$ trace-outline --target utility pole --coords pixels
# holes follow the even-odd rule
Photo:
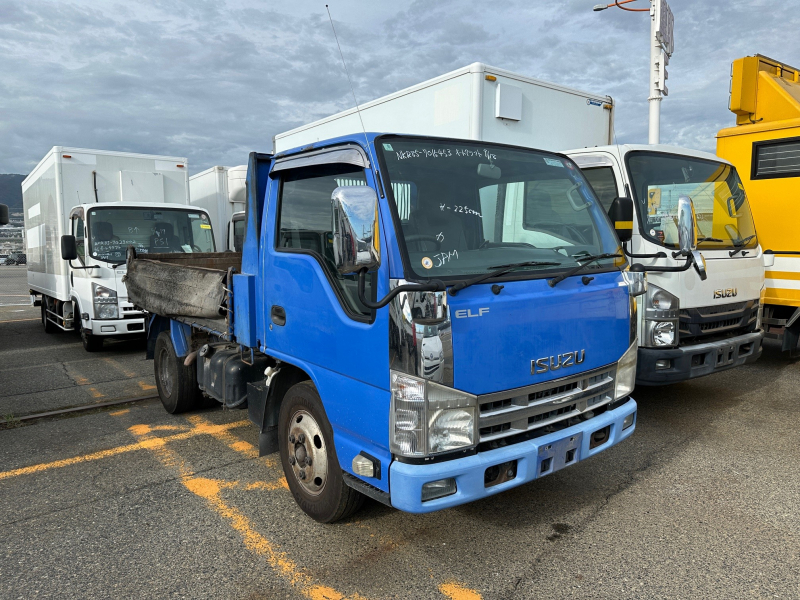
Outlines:
[[[668,93],[666,82],[668,75],[666,67],[674,49],[673,31],[674,27],[674,18],[671,10],[666,0],[650,0],[650,9],[635,9],[622,6],[637,0],[618,0],[608,5],[596,5],[593,11],[600,11],[613,7],[632,12],[649,12],[651,27],[650,44],[649,95],[648,99],[649,107],[649,144],[660,144],[660,120],[661,102]]]

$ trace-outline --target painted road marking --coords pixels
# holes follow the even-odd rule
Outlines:
[[[465,587],[459,583],[454,581],[449,581],[439,585],[439,591],[448,598],[452,600],[482,600],[482,596],[474,590]]]
[[[333,588],[318,584],[304,571],[278,546],[256,531],[249,519],[236,508],[227,504],[222,497],[222,490],[235,486],[239,483],[202,477],[197,477],[184,460],[172,449],[163,444],[156,443],[148,447],[164,465],[177,473],[183,485],[194,494],[204,499],[211,508],[227,522],[229,526],[240,534],[246,547],[252,552],[265,558],[276,573],[310,600],[364,600],[359,594],[346,596]],[[150,431],[144,426],[133,426],[128,430],[139,439],[139,443],[153,442],[159,438],[149,437]],[[194,429],[209,427],[208,421],[195,425]]]
[[[190,430],[161,438],[154,438],[139,442],[70,458],[20,468],[7,471],[0,472],[0,480],[18,476],[31,474],[80,463],[88,462],[142,449],[150,449],[155,445],[162,446],[166,443],[190,438],[199,435],[207,435],[218,432],[249,425],[249,421],[243,420],[223,425],[204,425],[194,427]],[[148,432],[158,429],[142,424],[137,431]]]

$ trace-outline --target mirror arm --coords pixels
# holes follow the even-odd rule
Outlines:
[[[77,270],[98,268],[101,266],[99,265],[92,265],[74,266],[71,261],[72,260],[68,261],[70,268]]]
[[[648,272],[681,272],[686,271],[691,267],[693,263],[691,255],[687,255],[685,264],[677,267],[665,267],[648,266],[637,264],[631,266],[631,271],[637,271],[642,270]]]
[[[370,309],[379,309],[385,306],[394,298],[401,293],[406,292],[439,291],[443,291],[447,288],[442,280],[432,280],[428,283],[405,285],[400,285],[392,290],[381,300],[374,302],[367,299],[365,293],[366,277],[368,270],[364,268],[358,272],[358,297],[360,302],[366,307]]]
[[[628,251],[626,245],[622,244],[623,253],[627,256],[631,258],[643,259],[654,258],[666,258],[667,256],[665,252],[660,251],[656,253],[652,254],[635,254]]]

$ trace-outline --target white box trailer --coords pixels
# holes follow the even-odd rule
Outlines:
[[[549,150],[609,144],[613,143],[613,102],[611,97],[586,92],[547,82],[476,62],[470,65],[359,106],[366,131],[401,133],[477,140],[532,147]],[[358,131],[362,128],[357,109],[353,108],[275,136],[272,147],[276,153]]]
[[[217,251],[230,250],[241,251],[241,243],[244,231],[244,214],[246,203],[246,186],[247,164],[233,167],[216,166],[189,177],[189,196],[191,205],[204,209],[211,217],[215,235]]]
[[[144,333],[144,314],[128,302],[124,283],[126,247],[133,245],[139,253],[214,251],[213,234],[210,218],[201,210],[189,207],[187,158],[92,150],[57,146],[52,148],[22,183],[29,288],[34,302],[41,302],[43,323],[46,331],[80,329],[87,351],[101,348],[103,337]],[[77,255],[73,260],[64,260],[62,247],[63,236],[71,236]]]

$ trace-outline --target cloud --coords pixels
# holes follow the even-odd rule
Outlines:
[[[243,164],[251,150],[269,151],[275,134],[352,106],[352,98],[322,2],[298,0],[290,4],[280,2],[171,0],[152,2],[0,0],[0,140],[0,172],[27,173],[54,144],[188,157],[192,173],[216,164]],[[615,9],[593,14],[593,0],[481,3],[451,0],[376,2],[330,0],[331,9],[359,102],[365,102],[476,61],[585,90],[613,96],[617,104],[616,125],[619,142],[645,142],[647,138],[649,25],[646,13],[628,13]],[[662,142],[713,151],[715,131],[734,122],[727,106],[730,61],[756,51],[792,63],[800,50],[796,36],[775,34],[776,21],[784,32],[798,30],[800,15],[782,5],[769,4],[770,19],[754,18],[768,3],[749,0],[733,0],[725,3],[672,0],[676,22],[676,49],[669,68],[670,96],[663,101]]]

